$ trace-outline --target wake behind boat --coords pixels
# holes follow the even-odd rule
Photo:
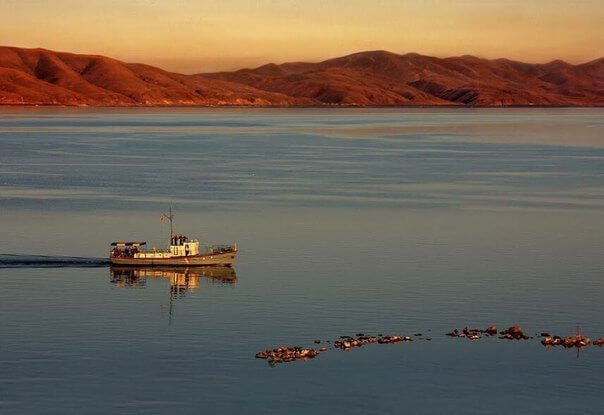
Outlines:
[[[212,245],[201,250],[199,241],[183,235],[173,235],[173,216],[171,208],[168,214],[162,215],[162,221],[167,218],[170,222],[170,246],[166,249],[145,249],[146,242],[140,242],[120,241],[111,243],[110,260],[113,265],[134,266],[224,266],[230,267],[234,263],[238,250],[236,245]]]

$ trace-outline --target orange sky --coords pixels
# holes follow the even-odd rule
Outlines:
[[[505,57],[532,62],[544,62],[557,58],[577,63],[604,56],[604,0],[598,0],[369,0],[221,0],[2,0],[0,4],[0,44],[106,55],[123,60],[149,63],[171,70],[190,73],[232,69],[293,60],[315,61],[364,50],[383,49],[398,53],[414,52],[438,56],[471,54],[489,58]]]

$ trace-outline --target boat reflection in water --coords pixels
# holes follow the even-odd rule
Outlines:
[[[237,280],[236,274],[234,269],[230,267],[158,267],[112,266],[110,269],[110,280],[112,284],[121,287],[143,287],[147,284],[147,279],[169,279],[170,283],[170,294],[171,300],[181,298],[185,296],[187,292],[194,291],[200,288],[203,278],[209,282],[214,283],[234,284]]]

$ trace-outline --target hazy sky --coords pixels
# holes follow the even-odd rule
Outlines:
[[[576,63],[604,56],[604,0],[299,0],[0,0],[0,45],[38,47],[82,53],[104,54],[123,60],[149,63],[171,70],[186,72],[203,72],[294,60],[315,61],[363,50],[383,49],[398,53],[414,52],[438,56],[471,54],[489,58],[505,57],[532,62],[544,62],[557,58]]]

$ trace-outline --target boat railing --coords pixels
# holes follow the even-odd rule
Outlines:
[[[166,248],[144,248],[138,250],[137,253],[170,253],[170,250]]]
[[[140,248],[140,247],[135,250],[127,251],[111,251],[110,254],[111,257],[128,257],[132,256],[136,254],[143,254],[143,255],[156,253],[161,254],[172,254],[171,250],[168,248]],[[200,255],[214,255],[226,253],[233,252],[237,251],[237,245],[223,244],[216,245],[207,245],[200,248]]]

